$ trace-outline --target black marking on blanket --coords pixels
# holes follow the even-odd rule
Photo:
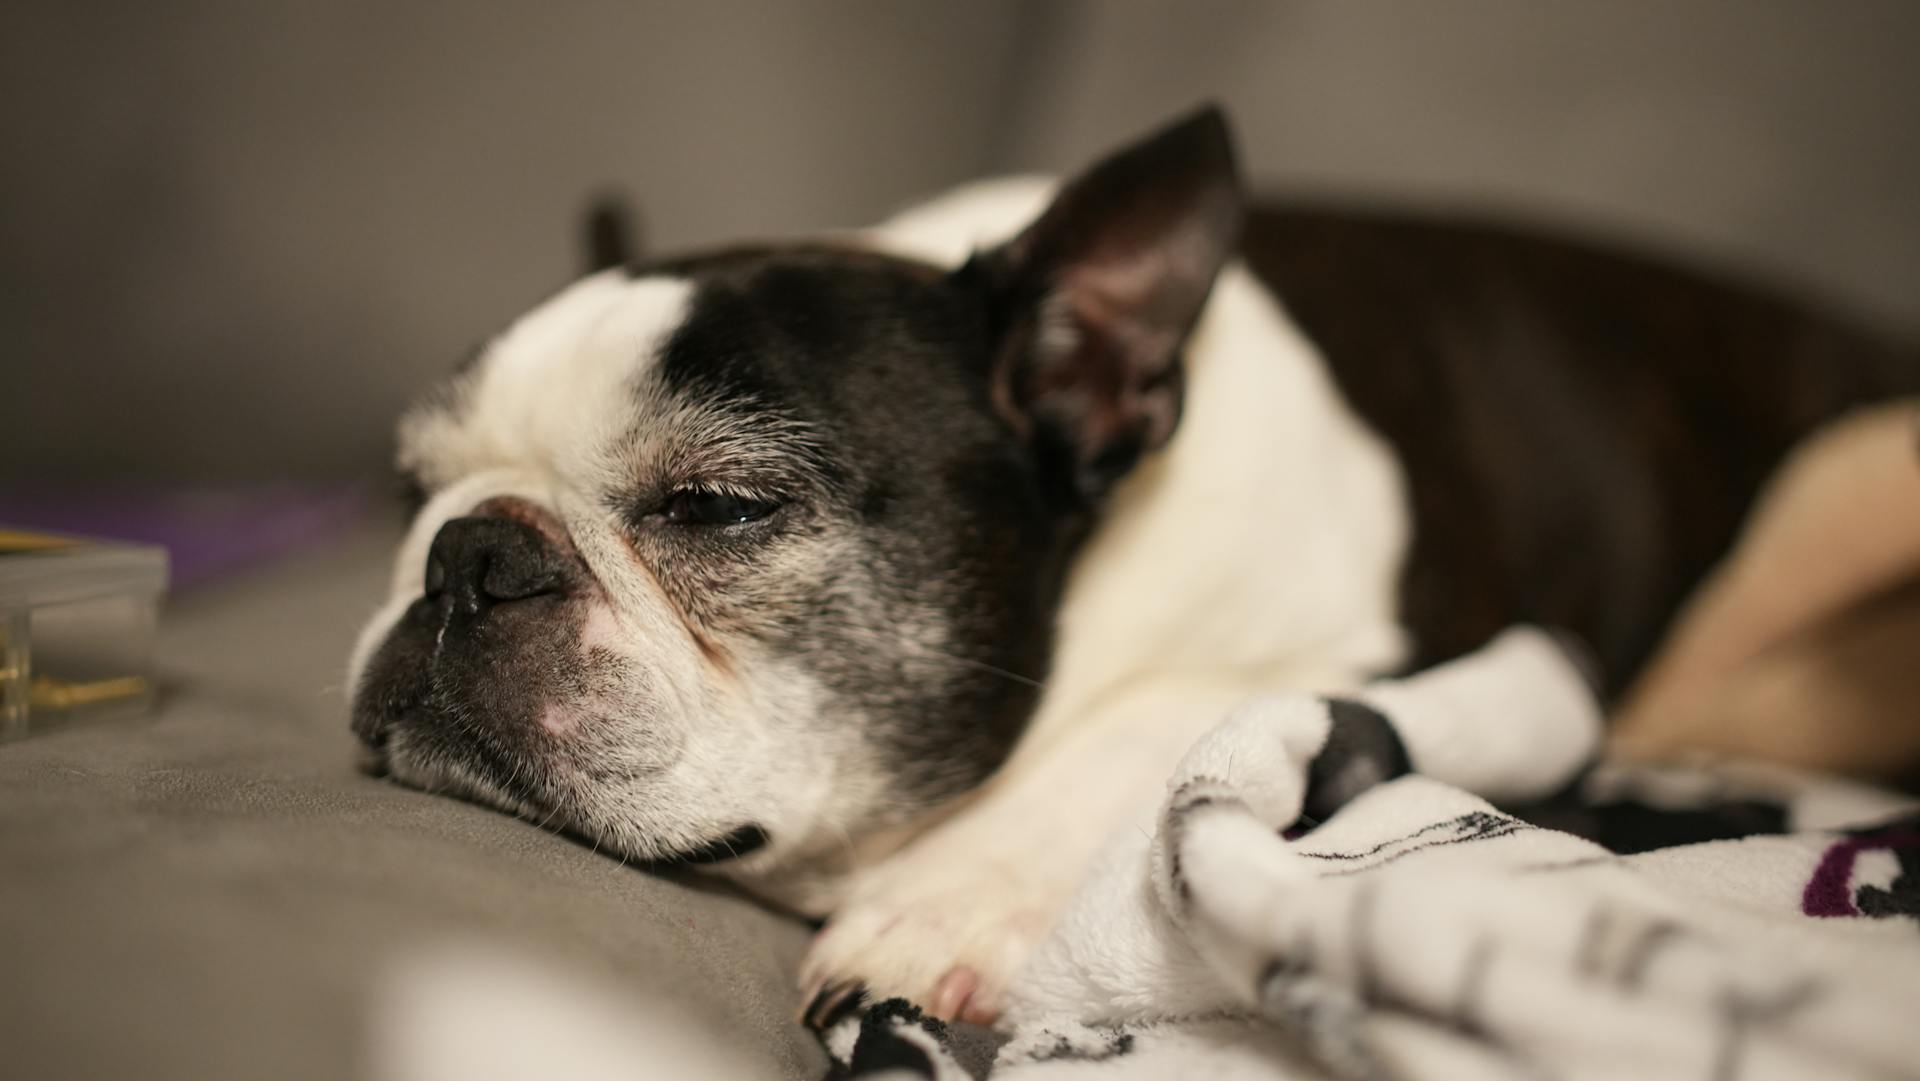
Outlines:
[[[1867,831],[1859,831],[1862,835],[1887,839],[1900,871],[1885,889],[1874,885],[1864,885],[1854,893],[1854,905],[1866,916],[1878,918],[1904,916],[1920,923],[1920,813],[1913,813],[1893,820]]]
[[[1579,944],[1575,953],[1575,971],[1583,977],[1594,979],[1599,977],[1605,944],[1610,936],[1614,912],[1604,905],[1597,905],[1589,911],[1584,922]]]
[[[1657,955],[1669,945],[1688,937],[1685,928],[1671,920],[1626,915],[1605,904],[1598,904],[1588,913],[1575,954],[1575,971],[1585,979],[1610,982],[1624,991],[1638,990]]]
[[[1271,958],[1256,979],[1256,988],[1264,989],[1279,982],[1295,979],[1302,973],[1309,970],[1302,959],[1289,955]]]
[[[1349,920],[1349,934],[1355,952],[1353,959],[1357,994],[1363,1001],[1372,1002],[1379,1000],[1382,989],[1375,953],[1374,926],[1378,905],[1378,881],[1368,881],[1353,891]]]
[[[1044,1029],[1041,1033],[1042,1038],[1051,1036],[1053,1041],[1028,1051],[1027,1060],[1032,1063],[1063,1061],[1086,1062],[1100,1062],[1129,1055],[1134,1049],[1136,1036],[1132,1033],[1116,1027],[1098,1034],[1103,1038],[1098,1044],[1091,1046],[1076,1041],[1066,1034]]]
[[[1389,719],[1367,704],[1352,699],[1332,698],[1326,700],[1330,721],[1326,742],[1309,765],[1301,816],[1308,828],[1326,819],[1358,795],[1382,783],[1412,772],[1412,762]]]
[[[1488,1017],[1489,985],[1496,962],[1500,954],[1500,941],[1497,935],[1476,937],[1463,966],[1448,1011],[1435,1019],[1448,1024],[1454,1031],[1495,1051],[1508,1061],[1517,1075],[1544,1079],[1556,1076],[1538,1063],[1525,1047],[1517,1045]]]
[[[1172,794],[1164,817],[1165,849],[1168,854],[1167,875],[1183,913],[1191,907],[1193,889],[1183,870],[1182,855],[1186,823],[1192,812],[1220,801],[1220,797],[1212,790],[1193,795],[1194,788],[1226,788],[1225,784],[1216,778],[1196,777],[1183,782]],[[1234,803],[1244,805],[1237,798]]]
[[[1589,856],[1517,866],[1513,869],[1514,873],[1528,874],[1569,872],[1612,863],[1617,858],[1613,853]]]
[[[1262,1014],[1286,1026],[1301,1036],[1308,1051],[1331,1075],[1338,1077],[1386,1077],[1371,1051],[1362,1021],[1367,1009],[1352,991],[1320,976],[1313,959],[1312,939],[1306,939],[1284,956],[1271,960],[1255,985],[1256,998]]]
[[[1920,850],[1908,849],[1895,854],[1902,871],[1890,884],[1892,888],[1888,891],[1872,885],[1863,886],[1856,894],[1855,903],[1866,916],[1877,918],[1904,916],[1920,923]]]
[[[911,1077],[937,1078],[934,1054],[943,1054],[949,1034],[946,1024],[924,1014],[920,1009],[903,999],[893,998],[875,1005],[861,1020],[857,1039],[845,1063],[835,1063],[826,1076],[826,1081],[839,1081],[891,1071],[906,1071]]]
[[[1170,817],[1182,819],[1193,811],[1214,804],[1217,800],[1213,794],[1187,795],[1191,789],[1201,784],[1212,784],[1217,785],[1223,783],[1211,778],[1196,778],[1183,783],[1174,794],[1169,811]]]
[[[1616,854],[1629,855],[1663,848],[1787,832],[1788,808],[1779,801],[1756,799],[1724,799],[1689,807],[1664,807],[1633,799],[1588,800],[1577,785],[1537,803],[1502,808],[1536,826],[1578,836],[1599,844]]]
[[[1668,944],[1686,936],[1683,930],[1677,923],[1662,919],[1648,922],[1624,949],[1615,974],[1617,982],[1623,989],[1636,990],[1640,987],[1655,956]]]
[[[1717,1081],[1733,1081],[1741,1076],[1747,1041],[1756,1028],[1778,1023],[1820,995],[1821,989],[1815,981],[1807,980],[1790,985],[1772,997],[1759,997],[1732,988],[1722,992],[1717,1004],[1721,1022],[1721,1041],[1717,1049],[1710,1077]]]
[[[1302,936],[1299,941],[1290,944],[1286,951],[1270,958],[1256,979],[1255,995],[1265,1013],[1281,1017],[1296,1025],[1313,1024],[1315,1014],[1323,1004],[1314,996],[1302,992],[1316,976],[1314,941],[1309,937]]]
[[[1320,996],[1310,994],[1317,976],[1311,965],[1287,959],[1276,959],[1263,969],[1255,985],[1256,1000],[1265,1014],[1282,1019],[1297,1026],[1307,1026],[1316,1023],[1316,1016],[1326,1008]]]
[[[1402,837],[1386,840],[1359,852],[1330,852],[1298,851],[1301,857],[1328,861],[1367,862],[1359,866],[1346,866],[1326,873],[1326,877],[1341,876],[1361,873],[1381,867],[1417,852],[1436,847],[1489,840],[1536,828],[1526,822],[1492,812],[1474,811],[1454,818],[1430,824]]]
[[[1461,1032],[1484,1040],[1491,1030],[1485,1022],[1482,1006],[1487,982],[1494,958],[1494,943],[1486,937],[1476,939],[1463,966],[1460,981],[1455,993],[1450,1013],[1453,1025]]]

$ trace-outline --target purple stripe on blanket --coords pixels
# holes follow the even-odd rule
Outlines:
[[[1852,881],[1855,864],[1861,852],[1884,850],[1920,850],[1920,833],[1896,832],[1846,837],[1829,845],[1803,891],[1802,910],[1805,915],[1816,917],[1857,917],[1865,914],[1855,905]]]

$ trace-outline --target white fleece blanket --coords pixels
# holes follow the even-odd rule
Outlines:
[[[1069,911],[1011,992],[991,1077],[1005,1081],[1221,1078],[1557,1079],[1920,1078],[1920,812],[1873,790],[1723,765],[1655,771],[1582,771],[1598,740],[1599,714],[1579,672],[1548,635],[1520,629],[1471,657],[1405,682],[1376,685],[1352,701],[1281,695],[1248,703],[1192,748],[1171,778],[1156,832],[1115,836]],[[838,1076],[963,1078],[941,1027],[896,1001],[842,1022],[827,1036]],[[1503,802],[1533,800],[1573,784],[1567,795],[1528,815],[1580,827],[1623,852],[1507,814],[1465,787]]]

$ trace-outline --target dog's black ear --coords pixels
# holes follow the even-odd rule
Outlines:
[[[584,223],[583,239],[587,273],[631,265],[641,256],[638,216],[629,200],[617,193],[608,193],[595,198],[589,205]]]
[[[1217,107],[1208,107],[1118,152],[1067,184],[1040,218],[1008,244],[977,256],[964,273],[981,274],[993,295],[1003,328],[993,376],[995,401],[1077,499],[1093,501],[1130,469],[1139,456],[1164,444],[1174,431],[1182,406],[1181,350],[1224,263],[1237,246],[1246,206],[1226,119]]]

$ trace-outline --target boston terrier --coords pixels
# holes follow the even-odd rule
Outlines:
[[[399,425],[399,464],[425,498],[397,557],[390,594],[351,657],[352,725],[377,773],[521,815],[638,862],[699,865],[825,924],[802,973],[804,993],[836,1000],[858,985],[982,1021],[1114,826],[1152,808],[1179,753],[1242,698],[1274,688],[1334,691],[1464,654],[1516,622],[1554,625],[1583,641],[1607,693],[1626,690],[1690,590],[1728,550],[1757,490],[1800,437],[1856,407],[1920,391],[1920,357],[1767,296],[1629,256],[1510,230],[1323,208],[1248,206],[1223,114],[1205,108],[1061,183],[1022,179],[970,185],[869,231],[623,262],[592,273],[519,317]],[[597,230],[603,261],[621,259],[616,236]]]

